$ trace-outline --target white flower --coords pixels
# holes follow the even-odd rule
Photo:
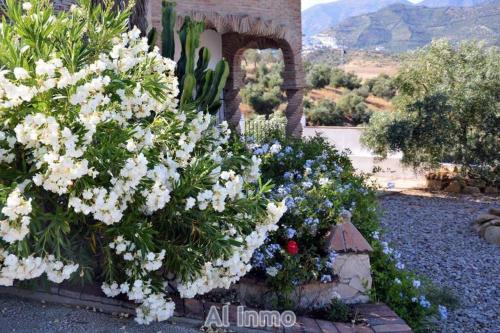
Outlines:
[[[270,267],[266,269],[266,272],[269,276],[274,277],[278,274],[279,271],[278,270],[276,267]]]
[[[17,80],[22,80],[26,79],[30,77],[29,73],[23,68],[19,67],[18,67],[13,70],[14,75]]]
[[[194,207],[195,203],[196,205],[196,199],[194,198],[190,197],[186,199],[186,203],[185,210],[189,210]]]
[[[26,11],[28,11],[32,9],[32,4],[29,2],[24,2],[22,5],[22,9]]]

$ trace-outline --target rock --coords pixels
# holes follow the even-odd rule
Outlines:
[[[443,189],[442,188],[442,183],[440,180],[432,179],[427,179],[426,185],[429,190],[434,190],[434,191]]]
[[[489,209],[488,212],[489,214],[493,215],[500,216],[500,208],[495,208],[493,207]]]
[[[498,195],[499,191],[498,188],[497,188],[493,186],[487,186],[484,191],[485,194],[490,195]]]
[[[480,189],[478,187],[470,186],[465,186],[462,193],[472,195],[481,193]]]
[[[484,236],[483,236],[486,241],[492,244],[495,244],[500,245],[500,226],[494,225],[492,225],[485,228],[484,232]]]
[[[482,236],[484,239],[485,232],[487,228],[496,226],[500,226],[500,219],[498,220],[492,220],[485,223],[481,225],[479,225],[477,229],[479,229],[478,231],[481,237]]]
[[[449,185],[443,190],[450,193],[460,193],[461,191],[461,185],[459,181],[455,180],[453,181],[451,181]]]
[[[497,215],[487,214],[482,214],[473,222],[476,224],[482,224],[491,220],[497,219],[498,217]]]

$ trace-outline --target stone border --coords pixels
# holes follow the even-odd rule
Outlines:
[[[360,304],[355,307],[356,315],[366,323],[354,325],[346,323],[337,323],[305,317],[297,317],[297,323],[294,327],[284,328],[254,329],[232,325],[229,330],[244,333],[262,333],[271,331],[277,333],[412,333],[410,327],[385,304]],[[0,287],[0,294],[14,296],[37,301],[53,303],[85,308],[100,312],[114,315],[127,314],[131,315],[135,314],[135,305],[129,302],[98,295],[97,292],[88,293],[83,290],[67,289],[63,287],[54,286],[44,290],[31,290],[14,287]],[[182,299],[174,297],[173,301],[177,304],[174,316],[169,322],[191,328],[199,329],[202,325],[211,306],[214,305],[219,307],[223,305],[202,300],[190,299]],[[230,304],[229,313],[230,324],[236,324],[236,306]]]

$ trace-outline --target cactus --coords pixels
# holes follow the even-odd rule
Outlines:
[[[181,46],[181,54],[176,66],[176,74],[179,80],[180,97],[179,95],[181,109],[195,109],[207,111],[211,114],[216,114],[221,106],[220,98],[229,74],[229,66],[226,60],[219,61],[214,70],[208,68],[211,56],[210,52],[206,47],[199,48],[200,41],[200,37],[205,28],[205,24],[201,22],[196,22],[186,17],[183,25],[180,31],[178,32]],[[175,46],[174,39],[176,15],[173,2],[163,1],[162,6],[162,55],[173,60],[175,55]],[[198,54],[195,51],[199,49]]]

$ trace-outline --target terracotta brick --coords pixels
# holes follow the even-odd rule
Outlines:
[[[305,333],[305,331],[303,327],[300,323],[296,323],[294,326],[290,327],[285,327],[284,330],[285,333]]]
[[[328,321],[322,320],[316,320],[316,321],[322,332],[323,333],[343,333],[339,331],[333,323]]]
[[[411,331],[410,327],[405,324],[389,324],[385,325],[381,325],[375,326],[373,328],[376,333],[394,333],[411,332]]]
[[[369,319],[372,317],[380,318],[381,317],[398,317],[397,314],[386,305],[384,304],[361,304],[356,306],[356,309],[360,315]]]
[[[353,324],[341,323],[335,323],[335,327],[336,327],[339,333],[356,333],[355,328],[351,325]]]
[[[369,244],[357,229],[351,222],[347,222],[333,226],[328,239],[328,248],[337,252],[354,252],[361,253],[372,252],[373,250]]]
[[[304,333],[322,333],[322,332],[316,321],[316,320],[313,319],[308,317],[297,317],[297,322],[301,324],[304,330]]]
[[[177,297],[173,297],[172,300],[174,301],[175,305],[174,315],[177,316],[181,317],[185,315],[185,312],[184,299]]]
[[[189,318],[196,319],[204,320],[204,310],[203,305],[199,300],[193,299],[185,299],[184,302],[185,316]]]

